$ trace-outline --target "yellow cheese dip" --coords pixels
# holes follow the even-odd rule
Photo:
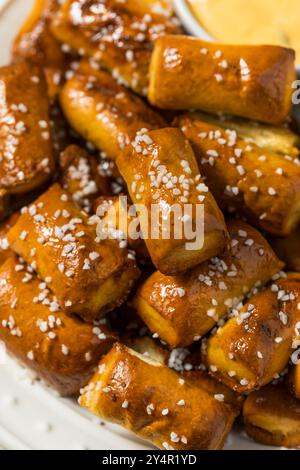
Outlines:
[[[275,44],[290,47],[296,50],[296,62],[300,64],[300,0],[187,0],[187,2],[200,23],[209,34],[215,39],[220,42],[235,44]]]

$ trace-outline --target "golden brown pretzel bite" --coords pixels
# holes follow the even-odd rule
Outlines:
[[[44,68],[44,71],[47,79],[49,96],[53,98],[57,95],[62,81],[62,74],[65,68],[66,60],[60,44],[54,37],[49,28],[51,19],[54,13],[59,9],[60,5],[58,0],[36,0],[28,18],[26,19],[14,41],[12,48],[12,57],[15,62],[26,59]]]
[[[148,132],[144,129],[137,133],[135,140],[120,154],[117,160],[117,165],[127,185],[133,203],[147,209],[147,213],[138,209],[140,223],[145,242],[154,265],[162,272],[166,274],[173,274],[184,271],[221,252],[225,247],[227,232],[223,216],[211,194],[201,178],[196,160],[190,144],[181,131],[173,127]],[[175,221],[179,221],[184,229],[197,221],[201,222],[201,214],[196,220],[196,211],[202,204],[204,224],[200,228],[204,229],[204,236],[203,245],[192,249],[186,249],[187,238],[185,238],[186,230],[182,231],[182,236],[176,237],[176,228]],[[153,207],[162,213],[156,224],[155,218]],[[192,214],[185,214],[188,203],[192,209]],[[182,213],[171,212],[174,207]],[[155,237],[151,231],[152,227],[156,230]],[[165,226],[169,223],[169,235]],[[170,238],[163,238],[168,234]],[[190,238],[190,242],[195,241]]]
[[[149,67],[153,43],[157,38],[166,33],[175,34],[181,32],[178,21],[174,16],[170,0],[157,1],[151,0],[142,1],[138,0],[103,0],[100,6],[98,1],[92,0],[83,0],[79,2],[74,0],[67,0],[52,22],[52,31],[58,40],[68,44],[73,50],[95,59],[103,66],[112,72],[113,76],[140,94],[146,94],[149,80]]]
[[[98,416],[123,426],[162,449],[180,449],[184,450],[217,449],[222,448],[238,411],[233,407],[201,388],[185,382],[178,374],[154,360],[116,343],[111,350],[102,360],[94,377],[83,391],[79,401],[81,405]]]
[[[274,250],[277,254],[286,264],[287,269],[294,271],[300,272],[300,227],[298,227],[288,236],[283,238],[281,237],[271,239],[270,242]]]
[[[105,324],[95,326],[85,323],[78,319],[67,316],[58,306],[57,300],[50,291],[46,282],[41,282],[32,270],[14,255],[9,258],[0,268],[0,338],[5,344],[11,354],[24,363],[63,395],[71,395],[77,393],[81,387],[85,385],[94,372],[95,367],[101,356],[109,350],[116,338]]]
[[[215,335],[209,338],[203,356],[213,376],[240,393],[248,392],[267,384],[280,374],[288,364],[290,356],[293,352],[293,341],[296,335],[295,328],[300,319],[299,301],[300,297],[300,278],[291,276],[274,284],[269,288],[257,294],[248,301],[237,314],[218,330]]]
[[[110,180],[101,175],[99,163],[96,158],[80,147],[76,145],[69,145],[61,154],[59,160],[60,172],[60,182],[63,188],[71,194],[74,202],[89,212],[92,204],[95,199],[102,194],[108,194],[110,191]]]
[[[181,376],[183,380],[196,386],[203,389],[221,401],[229,404],[238,410],[240,410],[243,403],[243,396],[236,393],[231,389],[222,383],[217,381],[209,375],[206,371],[201,369],[185,370],[185,363],[179,364],[178,357],[175,353],[176,359],[172,358],[172,354],[176,351],[172,350],[170,351],[152,338],[147,336],[143,337],[136,337],[129,337],[125,344],[129,348],[156,361],[173,369],[181,372]],[[201,362],[200,353],[197,351],[195,358],[196,368]],[[186,356],[190,358],[192,356]]]
[[[206,183],[222,208],[232,212],[242,213],[262,228],[276,235],[287,235],[298,225],[300,218],[300,165],[298,159],[277,154],[261,148],[239,137],[234,130],[224,128],[202,120],[203,116],[196,113],[190,113],[178,118],[177,123],[191,143],[198,161],[201,174],[206,177]]]
[[[0,189],[10,194],[22,194],[34,190],[48,180],[54,168],[54,164],[49,123],[49,107],[45,79],[39,68],[28,63],[22,63],[0,68],[0,87],[1,91],[0,118]]]
[[[293,50],[277,46],[236,46],[211,43],[187,36],[174,36],[168,35],[158,39],[155,44],[150,67],[150,82],[148,96],[151,103],[156,106],[166,109],[198,109],[214,113],[221,112],[227,113],[273,124],[281,124],[287,117],[292,107],[292,84],[295,79],[295,54]]]
[[[253,287],[263,285],[276,273],[280,270],[283,266],[261,234],[244,222],[232,220],[227,224],[231,241],[230,249],[219,256],[212,259],[181,275],[173,276],[166,276],[158,272],[150,276],[139,289],[134,299],[134,304],[138,313],[153,333],[157,333],[159,337],[173,347],[179,346],[187,346],[214,327],[217,321],[226,315],[230,309],[237,305]]]
[[[245,402],[243,412],[245,425],[247,434],[256,441],[268,445],[290,447],[300,447],[300,402],[289,393],[284,383],[279,383],[275,385],[269,385],[261,389],[250,394]]]
[[[134,139],[136,132],[142,128],[155,129],[167,126],[164,119],[150,108],[141,100],[116,82],[107,72],[93,68],[86,62],[82,62],[79,69],[70,80],[66,82],[60,96],[60,100],[63,111],[71,126],[81,135],[96,146],[99,150],[104,151],[110,159],[115,160],[123,148]]]
[[[271,125],[236,117],[225,115],[219,115],[217,116],[205,113],[198,112],[191,114],[196,116],[199,120],[210,123],[217,126],[235,131],[239,137],[246,140],[249,144],[254,143],[259,147],[283,155],[289,155],[292,157],[299,157],[300,136],[285,125],[277,126]]]
[[[17,222],[7,235],[11,248],[15,251],[34,267],[43,280],[50,277],[49,286],[56,296],[61,307],[68,313],[76,313],[87,321],[93,321],[101,315],[119,305],[125,300],[134,282],[140,274],[127,250],[120,247],[118,240],[109,239],[100,241],[96,240],[96,226],[89,225],[87,215],[78,209],[67,194],[57,183],[53,186],[22,213]]]

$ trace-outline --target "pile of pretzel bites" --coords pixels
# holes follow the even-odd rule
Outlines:
[[[77,396],[80,405],[101,418],[119,424],[163,450],[221,449],[237,417],[243,423],[249,436],[259,442],[283,447],[300,447],[300,148],[296,125],[291,116],[295,55],[293,50],[277,46],[234,46],[210,43],[185,35],[169,0],[38,0],[12,44],[11,63],[0,70],[0,337],[9,352],[64,396]],[[165,236],[165,222],[193,227],[202,219],[202,241],[189,250],[187,234]],[[155,226],[156,236],[147,236],[154,205],[163,211]],[[173,216],[174,205],[183,211],[189,205],[191,215]],[[141,238],[123,229],[125,218],[129,228],[135,223]],[[113,217],[122,210],[126,209],[123,219]]]

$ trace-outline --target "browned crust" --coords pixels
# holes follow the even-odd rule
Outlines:
[[[228,433],[238,412],[230,405],[218,400],[204,389],[187,382],[180,382],[180,376],[170,369],[158,363],[145,362],[142,357],[117,342],[107,356],[103,358],[95,375],[81,395],[80,404],[96,415],[114,422],[123,426],[162,449],[190,450],[213,449],[221,449]]]
[[[43,67],[47,80],[49,96],[52,100],[56,97],[63,82],[63,73],[66,67],[67,60],[65,55],[62,50],[61,44],[55,39],[50,30],[50,23],[53,16],[59,9],[59,4],[58,0],[35,0],[32,10],[22,26],[14,40],[12,47],[12,59],[15,63],[24,60],[28,60],[37,65]]]
[[[80,320],[66,315],[63,311],[50,309],[51,304],[55,299],[52,293],[44,287],[39,278],[33,273],[14,255],[9,257],[0,268],[1,287],[0,292],[0,338],[5,344],[9,352],[28,367],[32,369],[42,378],[62,395],[66,396],[78,393],[80,388],[89,380],[100,357],[107,352],[116,339],[114,335],[106,325],[95,326],[85,323]],[[49,305],[43,303],[42,296],[49,300]],[[24,277],[30,279],[25,282]]]
[[[153,42],[160,36],[167,33],[174,34],[181,32],[178,21],[174,16],[171,7],[169,11],[165,9],[166,14],[155,13],[154,4],[161,6],[166,5],[166,2],[161,2],[128,0],[124,3],[117,0],[106,0],[101,2],[102,11],[95,13],[88,8],[94,5],[95,1],[85,1],[82,6],[76,2],[78,14],[76,19],[71,13],[75,0],[67,0],[52,21],[52,32],[59,41],[69,44],[73,50],[84,52],[85,56],[91,57],[96,60],[122,82],[130,87],[139,94],[146,94],[149,80],[148,74]],[[143,32],[135,28],[137,24],[144,26]],[[85,16],[93,17],[93,21],[85,22]],[[144,20],[145,14],[149,21]]]
[[[91,155],[84,149],[76,145],[70,145],[61,153],[59,158],[60,176],[60,182],[63,188],[69,192],[72,196],[73,201],[87,212],[90,212],[94,200],[101,195],[108,194],[111,190],[111,181],[109,178],[102,175],[99,168],[100,163],[95,156]]]
[[[227,244],[227,231],[223,215],[219,209],[213,197],[201,178],[196,160],[192,149],[188,141],[180,130],[173,128],[165,128],[147,132],[141,131],[136,137],[119,156],[117,160],[117,165],[127,185],[129,193],[134,204],[143,205],[147,208],[148,214],[139,211],[141,228],[149,253],[154,264],[162,273],[173,275],[187,270],[221,252]],[[160,216],[156,228],[158,234],[147,236],[147,226],[150,235],[150,230],[153,225],[153,214],[152,207],[161,208],[166,206],[170,208],[176,205],[181,211],[181,217],[186,204],[190,204],[193,211],[190,217],[195,229],[196,208],[200,206],[200,196],[204,211],[204,225],[200,225],[204,232],[203,244],[201,248],[186,250],[186,242],[193,241],[183,237],[176,239],[174,231],[174,218],[171,213],[164,216],[170,225],[170,239],[163,238],[165,234],[162,216]],[[175,178],[176,182],[169,187],[161,177],[163,170],[169,179]],[[186,185],[188,188],[188,195],[184,197]],[[189,168],[183,170],[184,164]]]
[[[93,62],[81,61],[79,68],[64,86],[60,95],[60,102],[64,113],[70,124],[79,134],[92,143],[110,159],[116,160],[119,154],[130,141],[134,139],[136,132],[143,128],[154,129],[165,127],[166,123],[163,118],[143,101],[124,87],[118,84],[110,74],[100,69]]]
[[[272,286],[250,298],[240,311],[238,316],[230,319],[216,334],[208,339],[206,350],[203,357],[209,367],[211,375],[239,393],[250,392],[269,383],[285,369],[293,351],[292,347],[293,341],[296,337],[295,328],[300,318],[298,306],[300,298],[300,283],[298,278],[292,276],[277,282],[277,291]],[[229,375],[229,371],[234,371],[235,375]]]
[[[148,95],[149,100],[152,104],[165,109],[198,109],[214,113],[221,112],[246,117],[252,119],[274,124],[279,124],[287,118],[292,106],[292,83],[295,79],[295,71],[294,66],[295,54],[293,50],[277,46],[238,46],[210,43],[186,36],[174,36],[168,35],[160,38],[156,41],[150,68],[150,83]]]
[[[157,271],[148,278],[140,287],[134,299],[134,303],[138,313],[153,333],[158,333],[162,339],[168,342],[172,347],[188,345],[213,328],[217,321],[225,316],[230,309],[236,305],[255,287],[262,286],[283,267],[283,265],[260,233],[246,223],[236,220],[232,220],[227,223],[232,246],[217,258],[208,261],[188,272],[177,276],[166,276]],[[154,321],[149,314],[147,306],[155,310],[158,315]]]
[[[45,78],[40,68],[25,62],[0,68],[0,84],[3,88],[3,98],[1,102],[1,110],[0,129],[1,143],[0,150],[2,160],[0,166],[0,189],[6,190],[8,194],[23,194],[39,187],[50,178],[54,170],[54,163],[49,116],[49,106]]]
[[[234,212],[247,217],[249,221],[261,228],[277,236],[288,236],[298,224],[300,217],[300,172],[299,159],[280,155],[262,148],[238,136],[234,130],[224,128],[203,119],[203,116],[196,113],[190,113],[177,118],[176,123],[190,140],[198,162],[201,173],[206,177],[207,184],[222,209],[230,213]]]
[[[244,416],[245,428],[248,435],[256,441],[266,445],[281,446],[289,448],[300,447],[300,412],[299,401],[294,398],[287,390],[285,384],[280,383],[276,385],[270,385],[258,391],[251,394],[246,400],[244,404]]]
[[[17,222],[8,234],[8,239],[12,248],[29,263],[34,263],[35,269],[43,279],[51,277],[50,287],[56,295],[61,306],[66,312],[79,314],[87,321],[91,321],[125,302],[134,282],[140,275],[134,260],[129,259],[128,252],[125,248],[120,248],[117,240],[107,239],[100,242],[96,241],[96,226],[89,225],[87,216],[77,208],[69,195],[56,183],[20,215]],[[108,294],[104,294],[104,299],[99,294],[99,290],[108,283],[114,283]]]

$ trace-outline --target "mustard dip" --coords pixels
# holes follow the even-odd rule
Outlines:
[[[200,23],[209,34],[215,39],[220,42],[235,44],[275,44],[290,47],[296,50],[296,62],[300,64],[300,0],[187,0],[187,2]]]

